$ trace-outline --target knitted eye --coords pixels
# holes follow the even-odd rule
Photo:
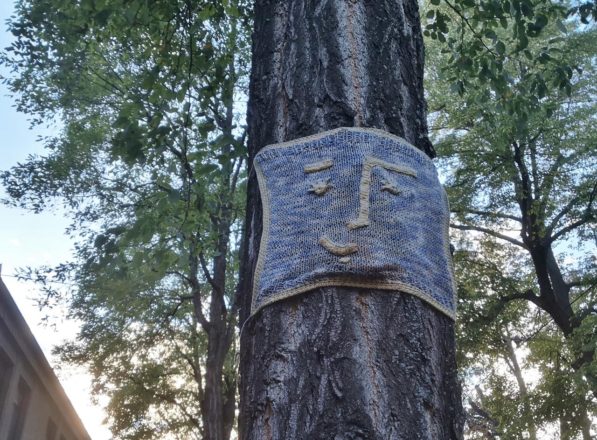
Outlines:
[[[328,178],[329,179],[324,179],[313,182],[310,187],[308,191],[309,193],[313,193],[318,196],[322,196],[326,193],[333,187],[330,183],[330,179]]]
[[[401,192],[395,184],[387,180],[383,180],[382,183],[381,191],[386,191],[391,194],[393,195],[397,195],[401,194]]]

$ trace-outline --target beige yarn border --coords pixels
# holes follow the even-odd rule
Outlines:
[[[427,161],[431,161],[431,159],[424,153],[403,138],[380,129],[365,127],[341,127],[335,129],[300,138],[279,143],[271,144],[264,147],[259,151],[267,151],[273,149],[288,147],[307,142],[316,140],[345,131],[358,133],[363,132],[371,133],[395,141],[399,141],[404,144],[405,144],[414,152]]]
[[[351,287],[398,291],[410,294],[417,297],[455,321],[456,317],[454,313],[424,292],[408,284],[400,282],[375,282],[359,281],[342,276],[323,279],[291,289],[284,290],[257,307],[256,302],[259,283],[266,259],[270,228],[270,195],[264,174],[259,164],[254,161],[254,166],[262,201],[263,223],[259,252],[254,274],[251,307],[251,317],[266,306],[274,302],[321,287]],[[261,151],[278,148],[288,147],[329,136],[343,131],[360,132],[369,132],[393,140],[401,141],[426,160],[431,160],[422,152],[402,138],[379,129],[355,127],[344,127],[281,143],[266,146]],[[454,292],[456,291],[452,258],[447,245],[445,251],[452,279]],[[444,237],[449,243],[449,223],[444,221]],[[449,203],[444,190],[444,199],[449,208]]]

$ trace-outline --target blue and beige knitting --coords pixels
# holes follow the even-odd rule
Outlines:
[[[380,130],[357,128],[342,128],[305,138],[265,147],[256,156],[254,162],[263,204],[263,229],[252,294],[252,315],[270,303],[320,287],[337,286],[378,289],[415,295],[451,318],[455,317],[455,290],[448,235],[449,209],[445,192],[439,181],[434,164],[426,155],[402,139]]]

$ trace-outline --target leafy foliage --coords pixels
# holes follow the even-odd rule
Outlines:
[[[11,199],[6,202],[39,211],[61,202],[73,220],[70,232],[78,240],[75,262],[24,274],[46,282],[49,303],[62,301],[82,324],[77,340],[58,349],[64,359],[89,366],[93,374],[96,392],[110,396],[109,417],[114,436],[129,439],[170,438],[228,438],[233,424],[236,392],[235,345],[236,300],[235,295],[241,208],[244,201],[245,137],[240,114],[248,67],[248,1],[111,0],[101,1],[22,0],[9,24],[16,41],[2,53],[1,62],[12,69],[13,75],[5,79],[16,100],[18,110],[30,114],[33,124],[54,120],[61,129],[59,135],[44,140],[48,154],[30,158],[0,176]],[[53,289],[52,281],[68,281],[77,287],[67,292]]]
[[[431,0],[431,4],[437,6],[428,10],[425,35],[441,42],[447,55],[444,61],[450,74],[449,79],[453,90],[462,96],[466,89],[473,92],[480,89],[486,91],[477,98],[488,100],[491,93],[509,113],[524,121],[539,105],[539,101],[552,89],[562,89],[570,96],[574,72],[579,66],[572,64],[562,48],[562,42],[567,32],[566,21],[568,17],[579,15],[585,23],[589,17],[594,16],[597,10],[594,4],[587,3],[571,8],[562,3],[539,0],[508,0],[504,1],[486,0]],[[512,74],[509,67],[514,61],[524,64],[527,68],[520,78]],[[541,46],[533,45],[533,40],[540,36],[548,26],[559,31],[550,33],[550,38],[541,38]]]
[[[594,236],[596,221],[594,199],[597,194],[595,142],[595,31],[591,25],[575,29],[576,17],[565,20],[567,8],[544,3],[500,2],[484,9],[488,2],[456,2],[440,10],[453,24],[436,42],[428,41],[428,96],[431,124],[453,211],[453,226],[461,240],[455,255],[459,282],[459,331],[461,368],[467,379],[469,438],[540,438],[541,432],[558,432],[561,439],[590,438],[591,417],[595,417],[596,361],[595,307],[596,293]],[[564,69],[565,76],[557,77],[558,69]],[[503,10],[507,3],[515,9],[510,11]],[[467,78],[459,86],[459,75]],[[428,15],[436,22],[436,13]]]

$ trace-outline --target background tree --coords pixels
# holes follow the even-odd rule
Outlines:
[[[595,111],[594,25],[576,28],[576,17],[564,22],[567,9],[560,7],[550,11],[551,24],[546,23],[523,44],[511,35],[518,22],[514,12],[493,33],[463,32],[468,17],[452,6],[443,11],[457,25],[458,47],[430,42],[432,61],[428,73],[432,128],[447,179],[454,220],[453,228],[468,232],[468,238],[455,254],[460,265],[460,317],[461,365],[466,374],[484,383],[469,388],[471,422],[468,427],[482,436],[493,430],[493,438],[536,437],[538,428],[559,425],[560,438],[591,438],[590,421],[595,414],[596,366],[595,304],[595,197],[597,193],[594,117]],[[477,59],[462,49],[476,44],[489,48]],[[465,72],[469,75],[466,84],[454,80]],[[455,72],[459,60],[466,65],[463,72]],[[525,382],[534,375],[532,388]],[[443,39],[457,40],[453,33]],[[565,80],[556,73],[566,71]]]
[[[340,438],[378,439],[385,438],[462,438],[460,390],[456,375],[453,321],[413,296],[352,288],[324,288],[269,305],[245,324],[241,338],[240,439],[304,438],[317,439]],[[425,104],[422,85],[423,47],[417,1],[334,1],[324,2],[259,0],[255,2],[253,53],[248,119],[249,133],[249,162],[263,146],[343,126],[376,127],[401,136],[432,157],[434,152],[427,136]],[[244,249],[241,285],[244,298],[240,321],[245,322],[249,313],[251,277],[258,250],[262,216],[255,176],[250,174],[248,187],[247,238]]]
[[[37,211],[62,203],[73,220],[70,232],[77,240],[74,262],[28,273],[47,285],[47,302],[60,301],[82,325],[76,341],[57,348],[63,359],[87,366],[93,375],[95,392],[107,395],[110,425],[115,437],[126,439],[175,438],[228,439],[234,422],[236,386],[235,351],[237,257],[244,192],[244,129],[234,101],[241,99],[247,67],[246,48],[248,24],[244,1],[90,1],[29,0],[19,2],[8,27],[17,39],[2,55],[2,62],[14,71],[6,80],[17,101],[17,109],[30,115],[34,124],[54,120],[61,132],[44,140],[48,154],[31,158],[1,175],[10,198],[7,202]],[[71,282],[71,290],[57,292],[52,281]]]

